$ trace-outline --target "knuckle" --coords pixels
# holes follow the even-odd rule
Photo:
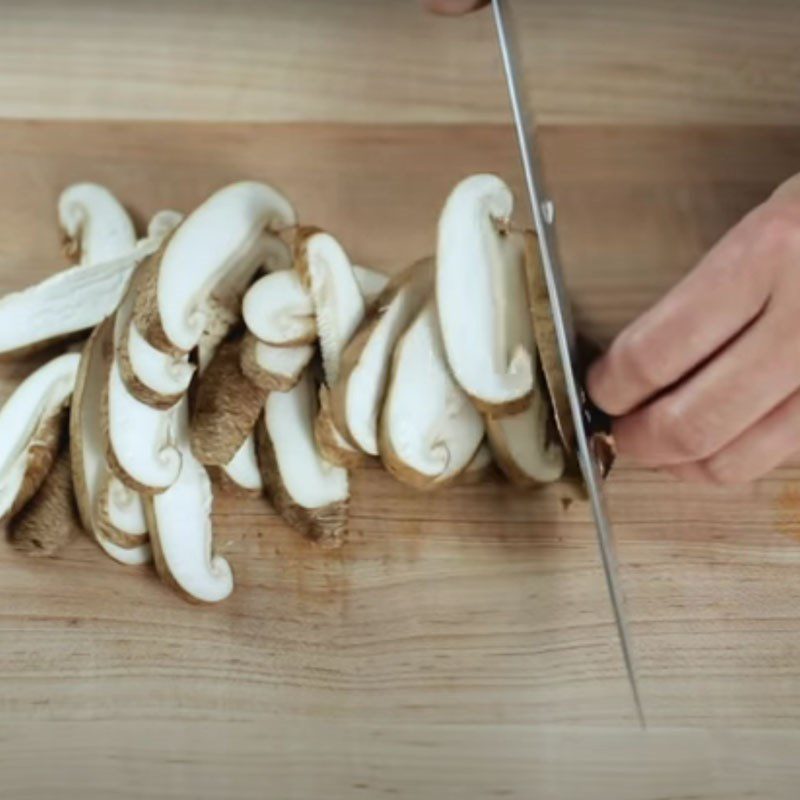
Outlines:
[[[712,430],[695,414],[691,413],[685,406],[674,401],[664,401],[654,414],[653,424],[658,439],[667,443],[676,455],[688,461],[694,461],[705,458],[713,452],[713,441]]]

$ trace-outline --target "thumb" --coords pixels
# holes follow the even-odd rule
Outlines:
[[[428,10],[438,14],[449,15],[457,15],[469,12],[488,4],[489,0],[422,0],[423,6]]]

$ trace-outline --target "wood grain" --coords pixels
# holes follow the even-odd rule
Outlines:
[[[493,30],[486,11],[455,21],[422,13],[416,0],[69,0],[3,0],[0,30],[0,117],[35,118],[169,119],[262,121],[507,122],[508,109]],[[543,122],[594,122],[800,124],[800,62],[795,37],[800,26],[800,5],[793,0],[675,0],[655,2],[636,0],[562,0],[548,3],[517,0],[522,40],[530,66],[530,84]]]
[[[48,798],[57,790],[81,797],[251,798],[341,797],[492,797],[664,799],[794,798],[800,753],[800,466],[787,467],[754,488],[729,492],[680,486],[622,464],[610,485],[650,733],[637,732],[587,510],[581,503],[566,504],[558,487],[530,495],[497,483],[421,497],[372,468],[355,475],[351,541],[341,552],[322,552],[285,528],[263,502],[221,498],[216,507],[217,542],[235,569],[237,588],[231,600],[213,609],[192,607],[160,585],[150,569],[124,569],[105,558],[87,538],[55,562],[29,561],[0,545],[0,759],[5,797]],[[191,208],[213,189],[241,177],[272,180],[294,197],[303,219],[332,229],[359,262],[395,271],[433,248],[436,216],[450,186],[468,172],[493,169],[519,185],[512,133],[503,127],[3,122],[0,133],[0,292],[20,288],[63,265],[53,211],[58,192],[72,180],[93,179],[108,183],[142,220],[161,207]],[[553,178],[567,266],[584,328],[604,341],[682,275],[728,226],[800,165],[800,130],[784,128],[658,128],[566,127],[545,131],[546,161]],[[28,362],[1,367],[5,391],[32,367]]]
[[[495,798],[550,800],[689,800],[794,800],[799,776],[797,736],[764,731],[659,730],[643,735],[622,730],[548,729],[493,724],[422,727],[409,725],[305,723],[278,717],[252,722],[168,721],[23,723],[0,732],[0,755],[5,797],[48,800],[55,796],[79,796],[88,800],[162,800],[165,796],[198,800],[269,800],[387,798],[406,800],[451,800]]]

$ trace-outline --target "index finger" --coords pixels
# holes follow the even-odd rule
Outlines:
[[[701,261],[695,269],[654,306],[622,332],[605,355],[591,367],[588,377],[588,389],[595,403],[610,415],[626,414],[686,376],[751,323],[762,310],[769,296],[772,271],[767,237],[760,236],[765,212],[763,205],[749,215],[723,237]]]

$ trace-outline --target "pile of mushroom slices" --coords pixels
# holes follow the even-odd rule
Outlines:
[[[21,383],[0,410],[0,423],[9,434],[0,441],[0,512],[9,522],[11,539],[21,550],[42,555],[56,554],[79,528],[87,530],[110,557],[127,566],[153,561],[161,578],[191,600],[216,602],[232,593],[233,575],[227,560],[215,552],[211,520],[213,490],[266,495],[290,526],[326,546],[337,546],[347,534],[350,469],[378,459],[397,480],[423,491],[483,479],[497,466],[514,483],[524,487],[555,481],[564,474],[568,436],[555,440],[552,409],[559,404],[543,387],[553,342],[535,344],[551,334],[542,287],[535,238],[512,227],[513,196],[498,177],[478,174],[458,183],[447,200],[439,221],[437,251],[392,277],[354,265],[340,243],[324,230],[300,226],[293,206],[279,191],[263,183],[241,182],[220,189],[187,217],[169,210],[156,214],[142,239],[118,199],[94,183],[71,186],[59,199],[59,217],[76,263],[30,288],[0,299],[0,355],[23,355],[62,341],[72,345]]]

